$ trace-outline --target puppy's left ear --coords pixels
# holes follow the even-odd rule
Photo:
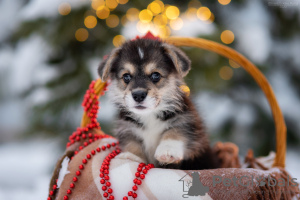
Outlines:
[[[172,61],[176,69],[182,77],[185,77],[187,75],[191,68],[191,62],[189,58],[187,57],[185,53],[178,48],[175,47],[175,46],[164,43],[163,45],[162,45],[166,53]]]
[[[98,73],[102,81],[107,81],[107,80],[109,77],[111,69],[112,66],[118,56],[121,49],[122,48],[116,48],[109,54],[107,58],[102,61],[98,68]]]

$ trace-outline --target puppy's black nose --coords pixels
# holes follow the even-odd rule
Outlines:
[[[135,101],[139,103],[143,101],[146,97],[147,95],[147,91],[139,90],[138,91],[132,92],[132,96]]]

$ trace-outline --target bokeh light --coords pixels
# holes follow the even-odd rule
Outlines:
[[[186,10],[186,15],[188,19],[192,21],[196,20],[197,14],[197,9],[192,7],[190,8],[188,8],[187,12]]]
[[[129,21],[134,21],[138,20],[139,14],[139,10],[135,8],[131,8],[127,10],[126,15],[126,16]]]
[[[226,5],[230,3],[232,1],[230,0],[218,0],[219,3],[223,5]]]
[[[75,33],[75,37],[78,41],[83,42],[86,40],[87,40],[87,39],[89,35],[88,31],[84,28],[82,28],[78,29]]]
[[[224,66],[220,69],[219,74],[219,76],[224,80],[229,80],[231,79],[233,75],[233,71],[230,67],[226,66]]]
[[[103,0],[92,0],[92,1],[91,5],[94,10],[96,10],[100,7],[105,5],[105,1]]]
[[[151,21],[150,23],[148,22],[145,23],[141,21],[140,20],[137,24],[137,29],[139,32],[144,34],[145,33],[149,31],[153,27]]]
[[[58,8],[58,12],[62,15],[68,15],[71,11],[71,7],[69,3],[61,3]]]
[[[97,17],[101,19],[105,19],[109,16],[110,12],[110,10],[105,6],[101,6],[97,9],[96,13]]]
[[[180,12],[178,8],[175,6],[169,6],[166,10],[165,15],[166,13],[167,18],[171,19],[175,19],[179,16]]]
[[[91,16],[88,16],[85,18],[84,23],[86,27],[92,29],[90,28],[94,28],[97,24],[97,20],[96,17],[89,15]]]
[[[153,14],[154,16],[162,12],[162,10],[160,4],[155,1],[151,3],[148,5],[148,10],[150,10]]]
[[[116,1],[120,4],[125,4],[129,1],[127,0],[118,0]]]
[[[141,22],[142,21],[144,23],[150,22],[152,20],[153,16],[152,12],[147,9],[142,10],[139,14],[139,18]]]
[[[158,15],[154,17],[153,21],[155,25],[159,27],[163,27],[167,25],[168,21],[167,17],[164,15]]]
[[[226,44],[229,44],[233,42],[234,40],[234,36],[233,32],[229,30],[226,30],[222,32],[221,35],[221,41]]]
[[[117,26],[118,26],[119,22],[119,19],[117,15],[111,15],[106,19],[106,23],[108,27],[113,28]]]
[[[126,41],[125,37],[121,35],[118,35],[114,37],[113,40],[113,44],[115,47],[119,47],[120,46]]]
[[[180,30],[183,26],[183,20],[180,18],[176,18],[178,19],[172,20],[170,22],[170,27],[174,30]]]
[[[210,19],[211,15],[211,12],[209,8],[205,7],[200,7],[197,11],[197,16],[200,20],[205,21],[209,19]]]
[[[116,8],[118,5],[118,4],[117,0],[106,0],[105,2],[107,7],[112,10]]]
[[[230,59],[229,58],[229,63],[231,67],[235,68],[239,68],[241,66],[239,64],[234,61]]]

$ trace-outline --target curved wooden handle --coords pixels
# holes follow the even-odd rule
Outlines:
[[[173,37],[165,38],[164,41],[173,45],[178,46],[196,47],[215,52],[234,61],[240,65],[251,75],[261,88],[265,94],[268,101],[270,105],[275,123],[276,133],[276,156],[272,167],[285,167],[286,145],[286,127],[285,123],[284,118],[280,109],[273,91],[269,83],[265,77],[255,65],[251,63],[248,59],[233,49],[221,44],[211,41],[205,39],[197,38]]]

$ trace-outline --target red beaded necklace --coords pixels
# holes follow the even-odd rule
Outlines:
[[[77,131],[73,132],[71,136],[69,136],[69,141],[66,146],[67,148],[76,142],[84,141],[83,146],[79,146],[78,150],[74,151],[74,157],[80,151],[90,144],[98,140],[105,138],[112,138],[112,136],[95,134],[87,132],[94,128],[99,129],[101,128],[99,123],[97,121],[97,114],[99,107],[98,95],[95,90],[95,81],[92,81],[89,88],[86,92],[82,105],[87,115],[90,119],[90,123],[89,123],[83,128],[77,128]],[[104,145],[93,150],[82,159],[82,164],[79,165],[72,182],[64,197],[63,196],[64,200],[68,200],[74,188],[76,183],[81,175],[85,167],[84,167],[93,156],[102,151],[104,151],[113,147],[116,149],[107,155],[103,161],[101,166],[99,175],[101,179],[100,184],[102,183],[103,197],[109,200],[113,200],[114,198],[109,175],[109,169],[110,161],[117,155],[121,152],[118,146],[119,143],[112,142],[111,144]],[[145,176],[151,168],[155,168],[153,164],[140,163],[137,168],[137,172],[135,174],[135,178],[133,181],[134,184],[131,191],[128,192],[128,196],[124,196],[122,200],[128,200],[129,196],[136,200],[137,196],[138,185],[142,185],[142,180],[145,179]],[[57,184],[53,184],[51,192],[50,190],[47,200],[52,200],[57,190]],[[107,89],[107,85],[105,85],[104,90],[105,92]],[[71,156],[71,161],[73,158]],[[100,94],[103,95],[103,93]]]

